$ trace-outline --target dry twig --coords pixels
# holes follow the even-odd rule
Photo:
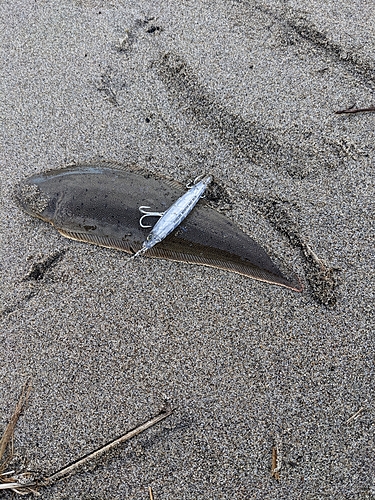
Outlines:
[[[151,486],[149,486],[149,494],[150,500],[154,500],[153,492]]]
[[[43,485],[48,485],[64,478],[64,477],[73,473],[80,467],[90,461],[97,458],[122,443],[137,435],[156,424],[170,415],[174,411],[170,408],[167,408],[154,417],[150,420],[120,437],[103,446],[91,453],[81,458],[60,470],[50,476],[44,480]]]
[[[20,494],[27,494],[33,491],[30,487],[36,484],[30,473],[24,472],[26,473],[15,474],[15,471],[9,471],[5,472],[5,470],[13,458],[13,442],[14,430],[24,407],[28,399],[31,389],[31,382],[29,378],[23,387],[18,402],[10,420],[0,440],[0,489],[10,489]]]
[[[361,407],[358,411],[349,418],[346,422],[346,424],[348,424],[357,418],[364,409],[364,407]]]
[[[271,474],[278,482],[280,479],[280,472],[282,465],[282,441],[280,435],[276,432],[275,439],[275,444],[272,449],[272,457]]]
[[[13,454],[12,451],[12,444],[14,432],[17,422],[22,411],[26,403],[30,393],[31,389],[31,383],[29,379],[25,384],[23,388],[17,404],[12,416],[4,432],[0,441],[0,474],[4,470]]]
[[[280,460],[278,454],[278,447],[274,446],[272,450],[272,457],[271,474],[275,479],[279,481],[280,479],[280,473],[281,465]]]
[[[30,379],[24,386],[14,412],[0,440],[0,490],[9,489],[21,495],[32,493],[38,494],[31,486],[46,486],[58,481],[75,472],[80,467],[89,461],[97,458],[106,452],[146,430],[172,414],[173,410],[169,407],[163,410],[157,415],[150,420],[100,448],[74,462],[41,481],[35,479],[31,473],[27,472],[15,474],[15,471],[5,471],[13,457],[13,438],[14,430],[20,415],[28,399],[31,388]],[[153,496],[151,487],[149,487],[150,499],[153,500]]]

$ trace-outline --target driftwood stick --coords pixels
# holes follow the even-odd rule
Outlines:
[[[137,435],[156,424],[173,413],[171,408],[168,408],[161,412],[150,420],[132,430],[91,453],[81,458],[60,470],[50,476],[43,481],[43,485],[48,485],[55,482],[76,471],[77,469],[91,460],[95,459],[122,443]]]

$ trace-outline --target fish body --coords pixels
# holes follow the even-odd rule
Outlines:
[[[91,163],[71,166],[31,176],[20,184],[16,195],[20,205],[27,213],[50,223],[64,236],[76,240],[95,244],[124,251],[131,254],[138,252],[147,238],[149,232],[139,224],[139,207],[146,203],[157,207],[166,212],[184,193],[184,187],[173,181],[167,181],[130,166],[126,167],[104,163]],[[199,264],[235,272],[262,281],[300,291],[302,286],[296,281],[287,279],[260,246],[226,217],[208,206],[202,199],[179,225],[159,243],[148,250],[146,256]]]
[[[178,227],[181,223],[193,209],[203,195],[207,187],[212,181],[212,176],[205,176],[202,180],[198,182],[193,186],[168,208],[162,215],[144,242],[141,249],[132,258],[147,251],[167,237],[172,231]]]

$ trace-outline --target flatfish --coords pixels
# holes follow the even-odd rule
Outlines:
[[[145,172],[133,166],[124,166],[103,162],[86,164],[76,164],[60,169],[34,175],[25,180],[18,186],[16,197],[21,207],[29,214],[50,223],[65,237],[80,241],[121,250],[133,255],[140,250],[149,233],[148,229],[141,226],[139,207],[146,205],[154,208],[161,212],[165,211],[186,191],[182,185]],[[237,273],[261,281],[285,287],[299,292],[303,289],[297,279],[287,279],[272,261],[263,248],[227,218],[200,200],[183,222],[169,235],[162,241],[147,251],[146,256],[209,266]]]

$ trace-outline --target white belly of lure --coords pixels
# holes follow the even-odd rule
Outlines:
[[[145,216],[150,215],[161,215],[160,219],[155,225],[142,246],[143,247],[130,258],[132,259],[142,254],[166,238],[174,229],[178,227],[181,223],[193,209],[203,195],[207,187],[212,182],[212,176],[208,175],[193,186],[162,214],[155,212],[145,213]],[[140,207],[140,209],[145,208],[149,208],[147,207]]]

